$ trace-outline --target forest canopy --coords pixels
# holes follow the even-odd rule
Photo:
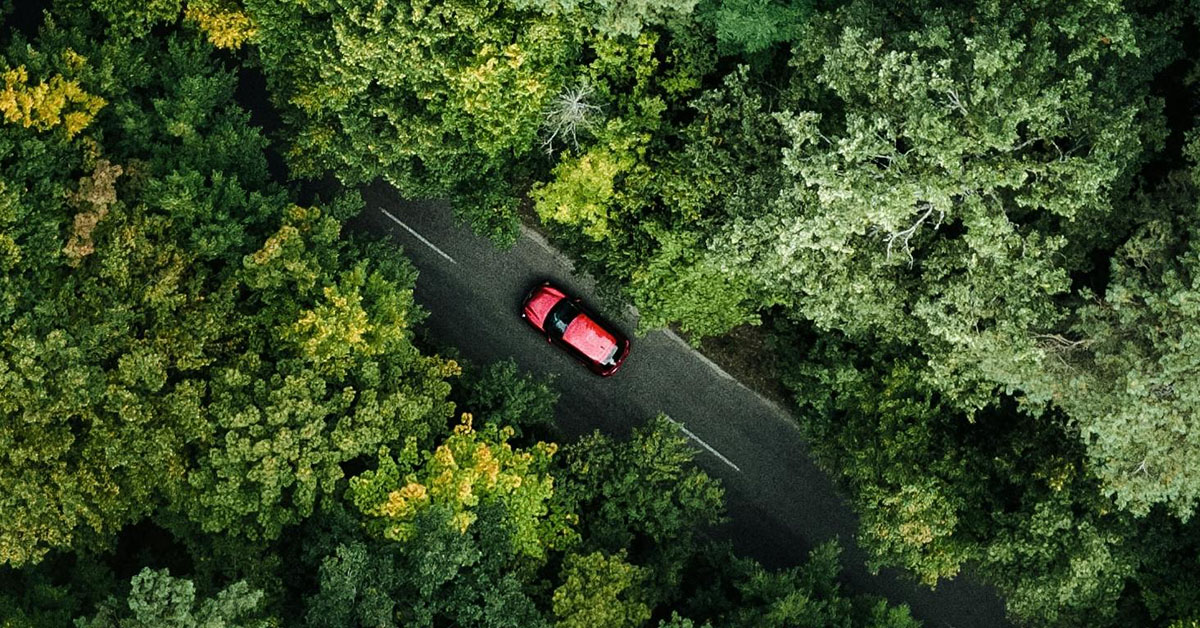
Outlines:
[[[242,625],[748,626],[915,625],[905,610],[839,589],[837,547],[823,545],[796,569],[775,573],[704,539],[723,508],[720,486],[694,467],[686,443],[660,418],[623,441],[600,434],[561,444],[553,428],[553,389],[505,365],[462,365],[421,342],[414,267],[394,247],[363,238],[345,225],[363,206],[355,186],[383,179],[405,196],[450,199],[458,216],[501,246],[515,241],[521,219],[545,232],[603,285],[638,307],[643,330],[673,326],[704,348],[730,334],[758,338],[757,367],[783,387],[813,455],[849,496],[872,569],[897,568],[930,587],[968,571],[1002,591],[1011,618],[1023,625],[1187,625],[1200,619],[1200,257],[1199,4],[1189,0],[686,0],[419,0],[56,0],[43,6],[0,0],[4,21],[0,137],[0,624],[138,626],[158,615]],[[624,472],[670,461],[657,492],[634,490]],[[116,551],[147,529],[178,556],[168,558],[148,544],[131,560]],[[266,90],[247,97],[246,76]]]
[[[363,204],[353,188],[304,192],[270,161],[276,150],[239,99],[240,73],[254,65],[218,52],[245,40],[212,30],[242,25],[235,7],[58,2],[32,28],[6,28],[0,145],[0,318],[0,623],[6,627],[315,626],[638,626],[670,620],[695,625],[819,624],[917,626],[905,607],[841,591],[837,545],[823,545],[801,566],[771,572],[703,535],[722,518],[723,491],[693,464],[694,452],[671,422],[659,416],[622,442],[600,433],[559,447],[552,420],[556,395],[548,383],[521,374],[512,363],[472,366],[439,356],[417,338],[423,314],[412,298],[416,272],[398,248],[342,228]]]

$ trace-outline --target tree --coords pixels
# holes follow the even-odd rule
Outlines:
[[[778,43],[787,42],[798,36],[802,24],[809,16],[812,10],[812,3],[805,0],[710,0],[701,4],[698,10],[702,19],[712,22],[718,40],[722,46],[731,50],[749,53],[759,53]]]
[[[669,598],[703,529],[721,519],[723,492],[717,482],[691,464],[695,453],[668,418],[659,416],[644,427],[636,429],[630,442],[618,442],[597,432],[568,447],[566,454],[567,464],[560,477],[556,498],[563,503],[562,510],[578,513],[584,551],[603,551],[611,556],[627,548],[645,548],[630,553],[629,560],[635,564],[651,567],[650,579],[645,586],[648,600],[654,605],[662,598]]]
[[[662,24],[673,17],[688,15],[697,4],[697,0],[517,0],[513,3],[519,7],[534,7],[547,14],[558,16],[578,22],[585,28],[593,29],[603,37],[616,38],[622,36],[637,37],[645,28]]]
[[[866,4],[853,4],[819,29],[829,44],[821,58],[801,59],[846,106],[837,121],[812,111],[781,116],[792,144],[783,161],[792,181],[769,211],[730,222],[710,248],[723,264],[749,272],[766,303],[779,303],[823,329],[838,329],[855,337],[878,337],[920,344],[931,360],[932,376],[965,408],[987,404],[995,386],[1015,386],[1037,377],[1036,335],[1062,320],[1053,298],[1068,291],[1072,239],[1076,248],[1090,239],[1080,228],[1105,219],[1108,196],[1134,162],[1145,130],[1140,114],[1149,105],[1143,92],[1124,88],[1121,58],[1138,54],[1130,18],[1099,3],[1085,3],[1063,13],[1040,6],[983,5],[939,13],[938,26],[914,30],[888,44],[877,35],[886,22]],[[1084,23],[1089,30],[1107,32],[1108,45],[1069,39]],[[1022,20],[1039,18],[1044,10],[1049,28],[1021,34]],[[1024,39],[1021,46],[1002,45],[1016,36]]]
[[[486,427],[481,431],[473,430],[471,414],[463,414],[463,421],[446,440],[432,452],[418,452],[415,438],[408,438],[402,451],[394,458],[386,448],[380,451],[378,468],[350,479],[350,495],[356,507],[370,518],[368,525],[385,538],[403,542],[412,539],[418,529],[418,520],[425,511],[433,510],[444,514],[448,524],[459,533],[466,533],[477,518],[479,508],[501,503],[506,516],[504,527],[512,536],[512,546],[516,554],[540,560],[558,536],[566,531],[563,519],[547,516],[551,512],[547,503],[553,492],[553,479],[548,475],[550,461],[557,448],[554,444],[538,443],[526,451],[516,450],[506,442],[513,434],[511,428]]]
[[[342,463],[368,454],[402,437],[426,439],[450,411],[445,378],[457,372],[455,363],[421,356],[411,344],[410,314],[412,273],[407,267],[370,263],[372,255],[387,255],[380,247],[338,256],[338,224],[317,210],[294,207],[281,229],[257,251],[246,256],[229,291],[242,291],[262,303],[255,315],[242,317],[243,337],[253,341],[259,333],[266,351],[236,351],[214,373],[209,385],[214,447],[199,457],[176,501],[177,507],[202,523],[205,531],[226,531],[273,539],[286,526],[310,514],[319,495],[337,490]]]
[[[693,577],[697,580],[698,590],[686,604],[689,617],[711,617],[711,625],[735,628],[809,626],[875,626],[891,628],[915,628],[921,624],[910,616],[907,606],[889,607],[884,600],[864,596],[852,597],[843,594],[837,581],[839,548],[834,541],[820,545],[810,552],[806,562],[791,569],[776,571],[767,570],[755,562],[712,551],[694,566]]]
[[[144,569],[132,578],[129,596],[123,602],[111,597],[93,617],[76,619],[75,626],[79,628],[267,628],[279,625],[263,615],[257,608],[263,593],[251,590],[244,582],[235,583],[211,598],[197,599],[194,586],[190,580],[173,578],[164,570]]]
[[[643,316],[639,324],[645,327],[659,327],[678,321],[683,331],[701,337],[722,333],[739,325],[760,323],[756,305],[763,296],[749,278],[732,272],[722,259],[709,253],[706,244],[712,233],[730,220],[758,215],[774,201],[786,179],[779,159],[784,146],[782,128],[769,109],[780,106],[751,75],[748,66],[741,66],[724,78],[721,88],[709,90],[687,103],[695,118],[679,131],[683,147],[658,156],[656,186],[666,215],[657,221],[642,221],[641,226],[653,244],[630,271],[628,289]]]
[[[558,619],[556,628],[589,628],[595,626],[610,626],[616,628],[635,628],[644,624],[651,616],[650,608],[638,599],[638,591],[646,570],[626,563],[620,555],[609,557],[599,551],[585,555],[569,554],[565,561],[561,585],[553,593],[553,612]]]
[[[1188,419],[1153,394],[1096,396],[1097,386],[1114,392],[1124,384],[1101,372],[1103,361],[1065,359],[1092,344],[1078,323],[1097,288],[1080,290],[1081,277],[1139,226],[1136,212],[1117,212],[1134,174],[1165,135],[1160,104],[1149,92],[1149,79],[1176,55],[1159,33],[1179,18],[1172,12],[1152,18],[1105,2],[1007,4],[988,1],[952,7],[919,3],[885,8],[861,1],[813,19],[804,27],[808,44],[794,53],[795,78],[817,76],[816,84],[794,80],[771,100],[743,73],[696,101],[698,116],[683,130],[683,147],[644,158],[659,167],[631,161],[631,150],[607,150],[600,142],[577,159],[559,162],[555,180],[533,194],[543,217],[591,236],[607,270],[624,278],[649,327],[673,323],[703,336],[755,321],[768,308],[823,333],[837,331],[859,342],[915,347],[928,362],[923,377],[960,410],[971,415],[1005,393],[1017,395],[1028,413],[1059,409],[1079,421],[1096,469],[1121,506],[1143,514],[1153,503],[1172,502],[1181,515],[1191,511],[1192,492],[1170,434]],[[1135,389],[1167,391],[1169,382],[1150,377],[1127,382]],[[1116,429],[1117,421],[1135,421],[1135,430]],[[656,171],[649,183],[636,172]]]
[[[1196,244],[1195,222],[1200,206],[1200,136],[1193,134],[1187,148],[1192,171],[1169,182],[1162,192],[1150,196],[1134,207],[1148,219],[1117,251],[1110,262],[1111,278],[1103,293],[1086,292],[1087,302],[1077,310],[1067,333],[1045,338],[1044,347],[1057,358],[1048,362],[1055,379],[1049,384],[1057,403],[1072,416],[1095,464],[1093,469],[1120,506],[1144,516],[1155,503],[1166,502],[1184,521],[1191,517],[1200,501],[1200,477],[1197,473],[1200,418],[1195,411],[1200,400],[1200,353],[1195,349],[1200,321],[1196,278],[1200,276],[1200,249]]]
[[[58,66],[84,89],[103,94],[108,103],[86,131],[3,125],[1,142],[10,155],[2,173],[4,270],[0,314],[8,331],[3,340],[3,419],[4,464],[0,466],[4,516],[0,529],[0,560],[16,564],[38,559],[50,547],[67,545],[94,532],[103,538],[162,499],[157,488],[181,481],[183,443],[199,437],[204,428],[193,410],[200,391],[195,382],[168,382],[168,365],[195,368],[203,341],[205,313],[196,301],[207,272],[188,273],[184,260],[219,255],[243,236],[201,239],[190,252],[174,236],[190,233],[198,213],[179,212],[174,232],[165,223],[161,204],[197,166],[221,164],[211,184],[189,188],[201,206],[219,195],[228,198],[212,218],[213,224],[253,224],[246,217],[273,192],[250,199],[235,177],[252,187],[266,183],[242,157],[263,141],[245,127],[243,114],[229,104],[231,76],[195,63],[205,52],[178,41],[127,48],[96,46],[83,26],[70,29],[46,27],[36,48],[15,40],[7,57],[36,75],[48,75]],[[187,89],[201,104],[184,120],[177,109],[152,109],[148,101],[176,89]],[[114,84],[105,71],[122,72],[127,65],[141,67],[122,84]],[[106,128],[125,128],[123,137],[102,144]],[[173,316],[173,323],[154,329],[149,322]],[[175,186],[155,178],[175,171]],[[145,141],[140,147],[125,144],[133,136]],[[200,143],[205,143],[204,159],[196,159]]]
[[[314,627],[343,628],[353,626],[370,626],[380,628],[397,625],[397,605],[402,598],[396,594],[400,578],[391,552],[385,547],[370,547],[360,542],[353,542],[347,545],[338,545],[334,553],[322,559],[319,570],[319,591],[308,601],[306,615],[307,625]]]
[[[452,362],[422,356],[411,344],[413,270],[405,261],[375,245],[341,240],[339,222],[318,208],[293,206],[284,190],[268,180],[264,139],[233,100],[235,77],[212,62],[210,47],[187,36],[97,42],[106,28],[77,9],[64,26],[48,25],[34,47],[14,40],[8,59],[32,76],[62,76],[108,102],[86,129],[16,124],[0,125],[0,144],[9,155],[0,174],[0,313],[7,331],[0,341],[0,457],[0,561],[16,564],[37,560],[51,548],[104,543],[122,526],[165,504],[193,519],[204,529],[269,539],[308,514],[319,496],[334,489],[342,475],[341,464],[410,435],[425,438],[450,415],[446,378],[458,370]]]
[[[393,2],[385,5],[357,0],[330,0],[302,5],[274,0],[246,0],[245,10],[258,29],[254,39],[274,101],[292,130],[288,161],[302,177],[334,172],[343,183],[356,184],[382,177],[409,197],[456,195],[459,208],[490,233],[515,233],[515,196],[504,182],[513,171],[511,163],[535,148],[542,111],[564,82],[563,69],[577,46],[577,33],[558,18],[522,4],[500,1],[438,3]]]
[[[549,509],[553,483],[547,472],[555,447],[541,442],[526,450],[513,449],[507,442],[513,431],[490,424],[478,432],[471,428],[469,416],[433,451],[419,451],[413,438],[397,457],[381,451],[378,467],[351,478],[348,497],[363,517],[369,539],[344,530],[331,535],[318,532],[312,536],[315,547],[331,547],[320,561],[320,589],[307,608],[308,626],[384,626],[489,625],[515,628],[546,625],[541,598],[538,571],[549,559],[549,555],[573,542],[569,513]]]
[[[554,422],[554,408],[560,394],[552,387],[553,377],[541,378],[519,372],[515,361],[509,359],[479,367],[465,367],[458,388],[462,395],[460,405],[489,425],[508,426],[514,431],[514,437],[522,437],[526,431],[539,431],[552,429]]]
[[[1141,561],[1130,541],[1139,535],[1134,517],[1116,509],[1100,490],[1100,482],[1088,472],[1084,447],[1066,436],[1061,425],[1017,411],[1012,401],[978,412],[971,421],[923,384],[920,363],[914,359],[888,361],[886,348],[852,349],[850,343],[827,340],[803,349],[805,360],[793,360],[788,385],[797,391],[807,419],[802,425],[819,463],[838,470],[861,517],[858,543],[871,554],[869,566],[899,565],[929,585],[956,575],[967,562],[1002,591],[1012,614],[1027,622],[1048,625],[1115,620],[1120,596]]]

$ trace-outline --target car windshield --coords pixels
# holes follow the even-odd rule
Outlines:
[[[561,338],[564,333],[571,322],[581,311],[568,299],[564,299],[554,306],[546,316],[545,331],[549,334]]]

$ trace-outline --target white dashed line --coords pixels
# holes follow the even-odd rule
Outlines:
[[[410,227],[401,221],[385,209],[380,209],[381,212],[397,224],[406,230],[437,253],[452,263],[457,264],[454,259],[418,233]]]
[[[668,420],[679,427],[682,432],[720,460],[735,470],[740,473],[741,471],[739,467],[718,451],[709,445],[689,430],[680,422],[668,417]]]
[[[737,380],[726,372],[718,365],[691,346],[682,338],[670,330],[663,330],[663,333],[686,349],[705,364],[718,375],[728,380],[737,382]]]

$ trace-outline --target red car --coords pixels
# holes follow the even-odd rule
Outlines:
[[[620,333],[605,325],[596,317],[582,307],[580,299],[571,297],[548,281],[532,289],[524,300],[521,316],[546,336],[547,340],[562,347],[598,375],[606,377],[615,374],[622,365],[630,352],[630,341]]]

